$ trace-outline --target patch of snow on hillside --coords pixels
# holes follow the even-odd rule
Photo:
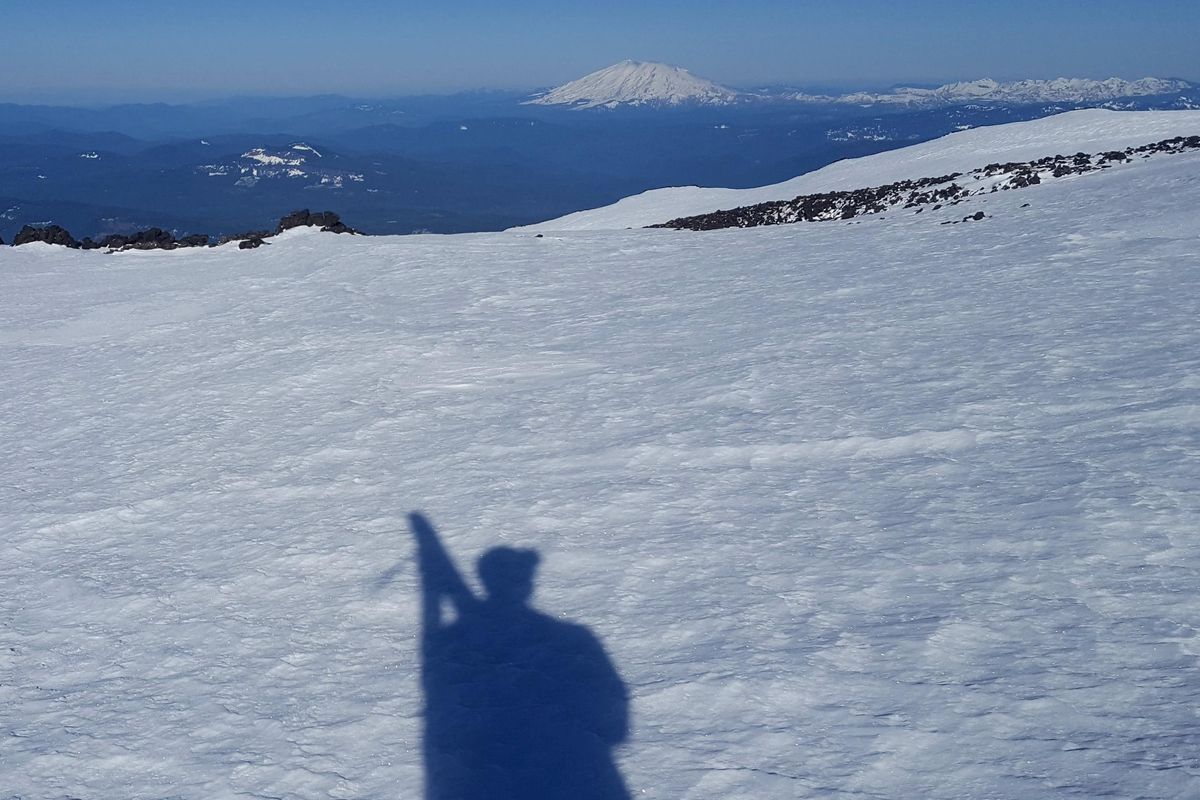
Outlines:
[[[256,162],[263,165],[282,166],[299,166],[305,164],[305,158],[302,156],[289,157],[267,152],[264,148],[255,148],[242,154],[241,158]]]

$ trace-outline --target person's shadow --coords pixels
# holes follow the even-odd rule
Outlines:
[[[414,512],[409,518],[417,543],[422,586],[422,682],[425,695],[424,746],[427,800],[628,800],[629,796],[611,752],[628,734],[629,701],[626,688],[596,637],[583,626],[556,620],[528,606],[538,559],[536,551],[497,547],[481,556],[477,568],[487,596],[478,599],[459,574],[428,519]]]

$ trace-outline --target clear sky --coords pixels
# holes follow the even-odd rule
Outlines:
[[[1118,77],[1178,77],[1200,80],[1200,0],[809,0],[610,0],[590,3],[541,0],[448,0],[437,2],[365,0],[0,0],[0,99],[166,99],[243,93],[302,94],[329,92],[364,95],[485,88],[537,88],[561,83],[625,58],[667,62],[718,82],[741,87],[769,83],[845,88],[980,78]]]

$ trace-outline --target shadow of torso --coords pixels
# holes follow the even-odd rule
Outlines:
[[[611,748],[626,737],[628,703],[625,688],[597,638],[582,626],[558,621],[521,604],[476,601],[460,609],[460,619],[449,625],[426,632],[424,672],[428,800],[568,800],[625,800],[629,796],[612,758]]]

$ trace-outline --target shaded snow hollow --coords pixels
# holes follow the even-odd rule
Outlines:
[[[421,797],[420,586],[407,512],[423,508],[462,568],[497,544],[532,548],[542,555],[534,606],[590,628],[630,693],[631,733],[615,755],[634,798],[1189,798],[1200,795],[1200,600],[1197,596],[1200,428],[1200,155],[1185,154],[910,216],[696,234],[667,231],[350,238],[290,230],[262,249],[85,254],[42,245],[0,249],[0,441],[0,608],[0,753],[5,798]],[[979,208],[989,217],[963,226],[938,224]]]
[[[789,200],[802,194],[880,186],[902,180],[932,177],[955,172],[967,172],[995,161],[1026,161],[1055,154],[1092,153],[1142,145],[1173,136],[1200,134],[1200,111],[1119,112],[1089,108],[1031,121],[978,128],[953,133],[932,141],[856,159],[845,160],[777,184],[749,189],[675,187],[651,190],[604,207],[573,213],[556,219],[514,229],[537,231],[578,230],[613,230],[657,224],[673,219],[777,200]]]

